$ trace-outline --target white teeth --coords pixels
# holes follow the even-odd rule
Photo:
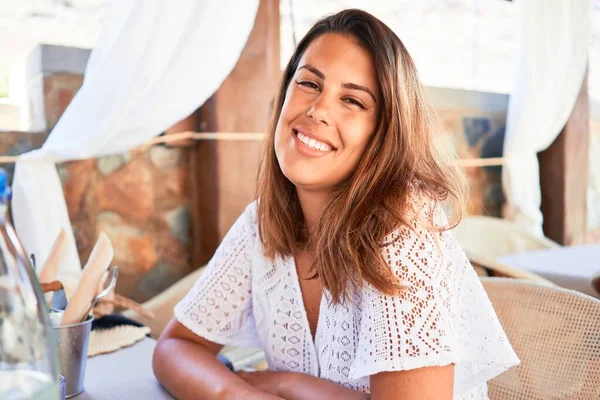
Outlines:
[[[298,139],[307,146],[317,150],[324,151],[324,152],[333,150],[332,149],[332,148],[326,144],[318,141],[312,138],[310,138],[306,136],[299,132],[297,132]]]

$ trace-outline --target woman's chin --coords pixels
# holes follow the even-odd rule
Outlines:
[[[326,178],[315,173],[311,171],[306,171],[284,170],[283,173],[287,178],[297,189],[312,190],[317,190],[326,189],[328,185],[326,184],[327,180]]]

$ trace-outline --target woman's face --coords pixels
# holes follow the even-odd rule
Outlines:
[[[289,84],[275,134],[275,151],[279,165],[283,173],[298,189],[311,190],[329,190],[348,178],[355,169],[375,130],[380,100],[375,68],[370,55],[351,38],[338,34],[325,34],[312,41],[301,58],[296,72]]]

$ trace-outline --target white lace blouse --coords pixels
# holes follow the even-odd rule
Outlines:
[[[455,399],[487,399],[487,381],[519,362],[500,324],[480,281],[451,232],[434,233],[421,229],[399,229],[391,235],[382,250],[391,267],[406,288],[398,297],[383,295],[370,285],[365,285],[355,302],[330,306],[327,290],[323,294],[314,342],[309,328],[293,257],[276,258],[273,262],[264,257],[257,229],[255,203],[251,203],[233,225],[204,272],[193,288],[175,308],[176,319],[199,336],[216,343],[241,347],[258,347],[264,350],[270,369],[303,372],[364,392],[370,392],[370,375],[382,372],[455,364]]]

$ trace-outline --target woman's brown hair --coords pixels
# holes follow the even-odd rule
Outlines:
[[[453,210],[451,222],[447,227],[436,227],[432,220],[426,222],[433,229],[448,229],[456,225],[463,215],[465,193],[463,181],[452,164],[443,162],[434,147],[433,138],[434,115],[425,97],[414,63],[404,45],[390,28],[373,16],[363,11],[351,9],[320,19],[299,43],[284,72],[270,122],[258,179],[257,196],[257,210],[259,231],[266,256],[272,259],[277,256],[293,256],[298,250],[309,249],[312,259],[311,271],[329,292],[334,303],[339,303],[347,299],[352,290],[360,288],[366,281],[385,294],[396,294],[399,287],[393,274],[381,254],[385,236],[401,226],[410,226],[412,212],[410,202],[412,195],[431,199],[433,204],[449,203]],[[342,34],[352,38],[371,55],[375,66],[381,100],[375,132],[353,174],[337,187],[312,231],[307,232],[294,185],[284,176],[277,162],[274,145],[275,132],[288,87],[308,46],[318,37],[328,33]]]

